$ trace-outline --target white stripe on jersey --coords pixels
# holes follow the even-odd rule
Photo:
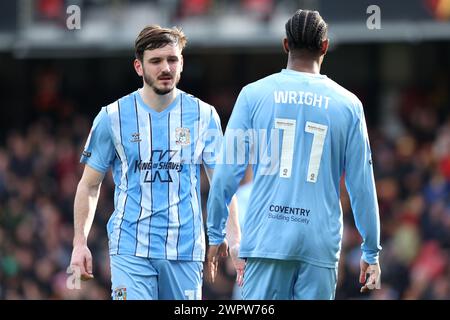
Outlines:
[[[191,204],[193,211],[194,217],[193,215],[194,227],[194,239],[195,237],[193,252],[193,259],[198,259],[199,257],[203,258],[204,250],[203,252],[204,244],[204,235],[202,222],[201,211],[198,204],[199,204],[197,191],[196,187],[197,183],[197,173],[196,175],[197,167],[195,166],[190,166],[191,194]]]
[[[127,195],[128,183],[127,179],[128,165],[124,149],[122,144],[121,137],[121,133],[119,111],[119,102],[117,101],[107,106],[107,110],[111,120],[112,129],[114,142],[116,149],[121,161],[121,170],[122,172],[120,185],[118,186],[119,192],[117,204],[116,209],[117,212],[113,226],[112,237],[110,239],[118,241],[111,243],[110,251],[116,251],[117,253],[119,247],[120,233],[121,221],[122,223]]]
[[[206,133],[207,126],[205,129],[206,124],[205,123],[205,114],[200,107],[200,103],[198,99],[197,101],[198,105],[199,119],[194,125],[195,136],[197,139],[195,142],[194,152],[193,159],[192,158],[194,164],[201,164],[202,162],[202,153],[204,148],[205,142],[204,140]]]
[[[196,123],[194,129],[196,132],[195,136],[199,138],[196,142],[195,152],[193,159],[197,165],[202,163],[202,155],[205,144],[205,139],[211,115],[211,107],[197,98],[199,117],[199,123]],[[191,203],[194,213],[194,226],[203,226],[202,210],[199,206],[200,199],[196,189],[197,181],[197,166],[191,166]],[[204,254],[205,243],[204,228],[202,227],[194,229],[195,240],[194,244],[193,257],[194,259],[203,258]]]
[[[180,225],[179,211],[181,205],[179,197],[180,181],[180,174],[173,169],[171,174],[172,182],[168,183],[169,191],[169,207],[168,226],[166,244],[166,255],[167,259],[177,259],[178,252],[177,251],[179,227]],[[176,128],[181,128],[181,108],[179,106],[169,113],[169,126],[168,130],[169,142],[169,150],[177,151],[170,162],[180,163],[181,159],[180,155],[181,149],[181,145],[176,144]],[[170,151],[169,154],[173,154]]]
[[[145,257],[149,257],[149,251],[148,247],[150,243],[150,218],[152,214],[152,183],[143,183],[146,175],[146,170],[142,170],[140,174],[140,182],[142,195],[141,204],[142,211],[137,228],[137,237],[136,256]],[[150,115],[142,109],[142,108],[139,104],[137,108],[137,113],[139,129],[141,159],[143,163],[150,163],[151,159],[152,141],[151,124]],[[148,176],[152,176],[151,171]]]

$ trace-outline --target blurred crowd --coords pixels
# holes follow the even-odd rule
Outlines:
[[[49,23],[62,29],[67,28],[65,23],[67,16],[66,8],[70,5],[78,5],[82,11],[85,18],[89,21],[91,13],[98,18],[99,11],[113,10],[116,17],[119,13],[123,13],[131,9],[146,10],[150,15],[152,11],[158,11],[160,16],[167,16],[167,21],[176,24],[182,24],[194,20],[204,19],[216,22],[225,16],[237,19],[244,18],[248,24],[251,20],[254,25],[267,26],[280,15],[291,14],[299,8],[317,8],[327,16],[331,13],[330,17],[338,19],[351,18],[354,12],[365,8],[370,2],[363,2],[356,0],[348,1],[345,6],[334,5],[332,2],[323,0],[163,0],[72,0],[36,0],[27,4],[19,4],[29,12],[33,12],[32,17],[35,22]],[[386,7],[398,17],[403,17],[408,20],[414,17],[422,19],[432,18],[441,21],[448,21],[450,17],[450,12],[448,0],[405,0],[393,2],[378,0],[378,6]],[[349,7],[355,10],[349,15]],[[5,5],[12,8],[14,3]],[[391,18],[387,14],[386,18]]]
[[[78,181],[82,172],[82,167],[78,162],[80,152],[90,126],[86,118],[76,115],[71,123],[57,125],[49,119],[44,118],[37,120],[23,133],[12,131],[7,135],[6,145],[0,149],[0,299],[61,299],[70,298],[101,299],[109,296],[109,269],[106,238],[104,227],[109,215],[112,211],[111,204],[103,199],[111,196],[111,182],[107,180],[100,199],[95,223],[92,230],[90,246],[95,258],[95,281],[82,284],[83,290],[68,290],[67,269],[71,255],[73,231],[73,201]]]
[[[450,299],[450,123],[449,110],[450,102],[447,90],[404,89],[398,100],[397,115],[403,131],[394,138],[388,138],[387,134],[378,128],[369,128],[380,211],[382,252],[380,258],[382,270],[382,289],[373,292],[370,298],[375,299]],[[349,200],[344,189],[342,189],[342,201],[344,212],[344,238],[342,256],[339,271],[337,298],[357,298],[362,296],[358,293],[358,282],[360,251],[359,245],[361,240],[354,226]]]
[[[295,8],[299,5],[298,1],[290,0],[274,1],[276,0],[172,0],[168,1],[148,0],[117,0],[112,3],[108,0],[78,0],[73,3],[87,9],[116,6],[117,7],[125,7],[134,5],[147,4],[154,5],[167,10],[173,21],[180,21],[191,18],[214,15],[219,12],[222,14],[229,12],[247,14],[251,18],[264,22],[268,22],[273,14],[277,10],[287,10]],[[37,20],[46,21],[56,21],[60,20],[65,16],[66,12],[67,1],[63,0],[37,0],[34,4],[35,15]]]
[[[377,127],[369,127],[379,201],[382,234],[381,245],[382,289],[364,295],[359,293],[360,286],[358,282],[361,239],[355,227],[347,194],[342,183],[342,202],[344,213],[344,238],[338,278],[336,299],[450,299],[450,124],[448,91],[412,89],[402,91],[396,110],[396,115],[403,130],[395,139]],[[72,247],[73,223],[73,200],[83,167],[78,161],[93,119],[77,113],[57,119],[42,112],[23,132],[11,128],[6,134],[5,144],[0,145],[0,299],[109,299],[111,286],[106,233],[106,223],[113,210],[113,182],[109,174],[104,181],[93,226],[88,243],[94,259],[94,280],[80,283],[72,280],[67,271]],[[219,276],[214,286],[205,284],[203,299],[232,299],[235,275],[230,259],[221,264]],[[203,208],[206,203],[208,186],[203,178],[202,194]]]

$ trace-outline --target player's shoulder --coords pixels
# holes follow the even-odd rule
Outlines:
[[[239,94],[239,98],[240,97],[246,101],[251,102],[250,104],[254,104],[259,101],[263,100],[275,90],[277,81],[276,82],[277,77],[277,73],[275,73],[259,79],[243,86]]]
[[[119,98],[102,107],[102,111],[106,112],[109,115],[119,112],[119,109],[134,107],[134,105],[136,97],[135,98],[136,91],[135,91]]]
[[[191,94],[178,89],[179,91],[180,97],[182,101],[183,99],[183,105],[189,106],[193,106],[196,108],[198,108],[201,113],[215,113],[216,111],[215,107],[212,105],[195,96]]]
[[[260,92],[261,90],[262,89],[267,88],[273,85],[279,75],[279,73],[275,73],[270,75],[269,75],[257,80],[250,83],[249,83],[242,88],[242,91],[254,92],[252,91]]]
[[[327,77],[326,79],[325,77],[325,82],[327,86],[333,94],[334,99],[339,101],[344,105],[354,110],[358,110],[362,109],[362,104],[359,98],[352,92],[335,81]]]

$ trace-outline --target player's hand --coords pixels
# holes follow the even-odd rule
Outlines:
[[[219,259],[221,257],[225,257],[229,254],[227,253],[228,247],[228,245],[226,240],[219,245],[210,245],[208,249],[207,257],[206,272],[205,276],[207,281],[210,283],[214,283],[217,274]]]
[[[360,264],[360,271],[359,282],[365,286],[361,287],[360,292],[364,293],[374,289],[381,289],[381,271],[379,263],[375,264],[370,264],[361,259]],[[366,279],[367,276],[367,281]]]
[[[246,263],[244,259],[239,258],[239,251],[240,245],[236,244],[228,249],[235,269],[237,274],[236,279],[236,283],[240,286],[242,286],[243,282],[243,278],[245,266]]]
[[[77,275],[79,275],[81,280],[85,281],[90,280],[94,278],[92,271],[92,257],[91,253],[89,249],[86,245],[78,245],[73,248],[71,260],[70,265],[72,271]]]

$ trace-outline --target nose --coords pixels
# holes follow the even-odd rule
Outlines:
[[[169,61],[164,60],[162,63],[161,67],[161,71],[170,72],[170,66],[168,62]]]

